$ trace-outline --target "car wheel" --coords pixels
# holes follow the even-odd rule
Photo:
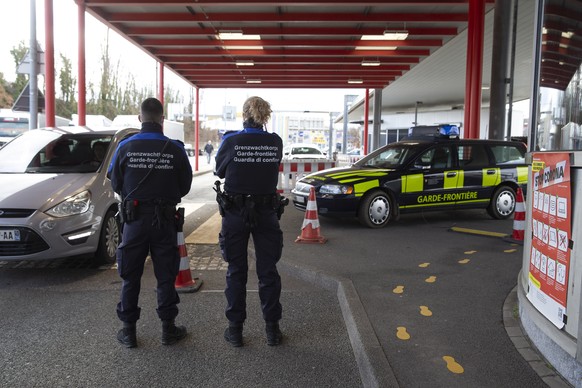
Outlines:
[[[113,210],[109,210],[104,217],[100,234],[99,245],[94,258],[94,262],[97,264],[111,264],[115,262],[116,258],[116,251],[120,241],[120,226]]]
[[[510,217],[514,212],[516,204],[516,194],[514,189],[508,186],[501,186],[495,190],[488,208],[488,212],[491,217],[497,219],[506,219]]]
[[[365,226],[372,228],[382,228],[389,222],[392,210],[392,201],[388,194],[380,190],[375,190],[364,196],[365,197],[361,200],[358,215],[359,221]]]

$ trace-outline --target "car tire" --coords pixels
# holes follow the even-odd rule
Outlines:
[[[495,191],[492,197],[487,211],[490,216],[495,219],[506,219],[512,216],[515,210],[516,202],[516,193],[514,189],[508,186],[499,186]]]
[[[392,215],[392,200],[388,194],[380,190],[374,190],[364,196],[359,205],[358,218],[361,224],[370,228],[382,228],[389,222]]]
[[[121,239],[121,231],[119,223],[115,215],[115,211],[109,210],[104,217],[100,234],[98,249],[95,254],[94,259],[94,264],[113,264],[116,260],[116,253],[117,247]]]

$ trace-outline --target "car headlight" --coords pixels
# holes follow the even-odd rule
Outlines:
[[[353,186],[339,185],[325,184],[320,187],[319,193],[322,194],[352,194],[353,192]]]
[[[91,201],[91,197],[90,192],[87,190],[68,198],[62,202],[45,212],[48,214],[55,217],[64,217],[68,216],[81,214],[87,211],[90,207]]]

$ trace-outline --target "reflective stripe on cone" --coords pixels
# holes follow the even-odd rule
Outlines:
[[[295,241],[297,243],[324,243],[328,240],[320,234],[320,224],[318,218],[317,206],[314,187],[311,187],[305,213],[305,217],[302,225],[301,234]]]

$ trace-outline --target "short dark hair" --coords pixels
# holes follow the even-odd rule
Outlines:
[[[141,122],[156,122],[160,123],[162,121],[163,113],[163,106],[159,100],[152,97],[153,98],[148,98],[143,101],[140,109],[141,113]]]

